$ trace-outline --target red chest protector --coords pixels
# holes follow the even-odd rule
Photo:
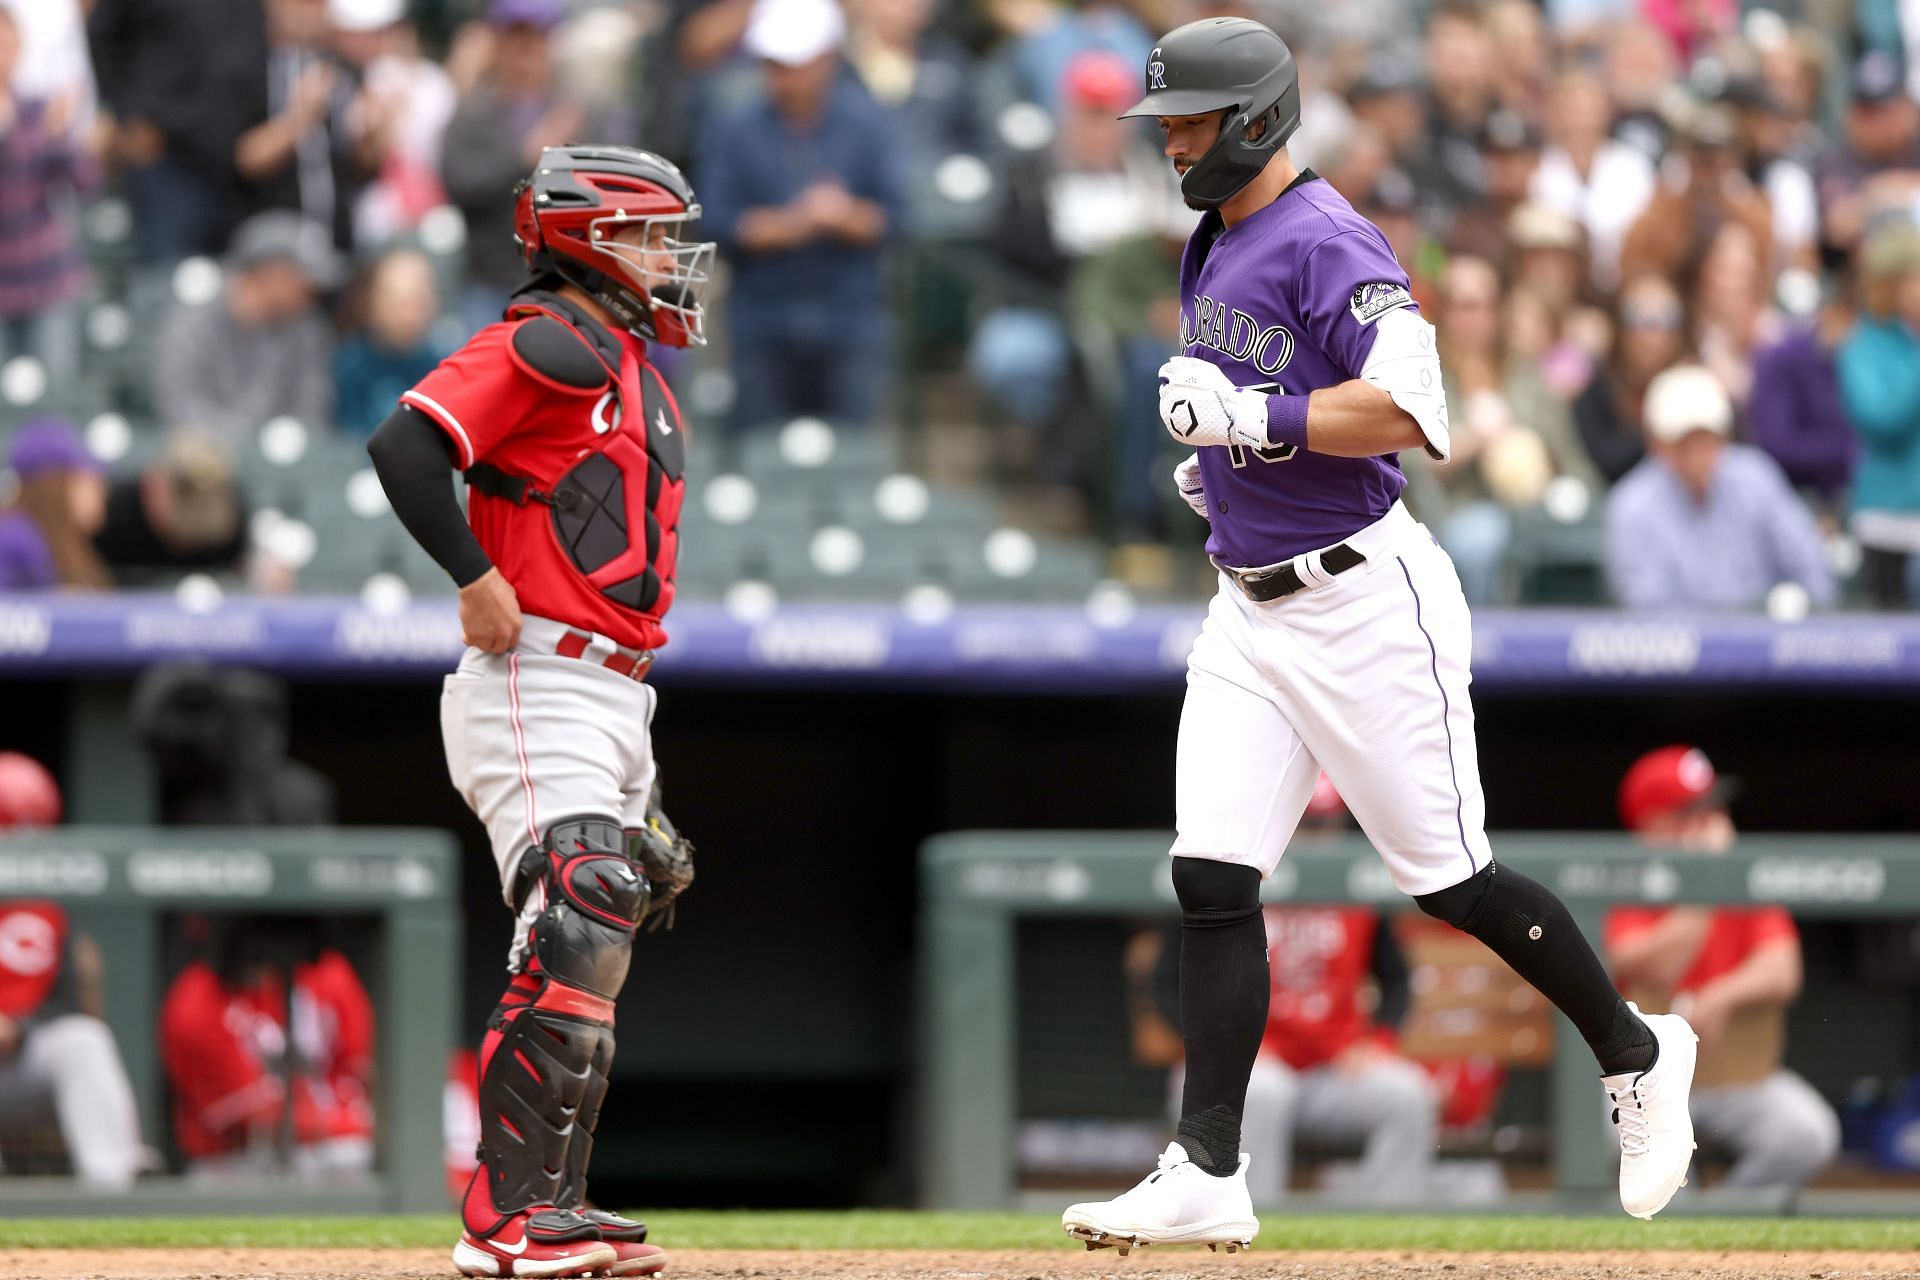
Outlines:
[[[678,545],[677,521],[684,501],[684,437],[677,404],[657,370],[645,361],[634,361],[625,373],[619,342],[595,321],[555,294],[526,294],[514,314],[526,318],[512,338],[512,357],[530,374],[572,394],[598,389],[602,393],[590,416],[595,432],[586,455],[558,474],[515,475],[489,463],[479,463],[464,472],[471,489],[523,505],[534,501],[550,508],[552,532],[571,565],[592,588],[615,605],[658,621],[672,604]]]
[[[31,1014],[46,1001],[60,975],[67,939],[68,921],[63,909],[51,901],[16,901],[0,905],[0,1013],[16,1019]]]

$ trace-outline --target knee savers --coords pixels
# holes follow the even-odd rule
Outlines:
[[[516,899],[524,903],[537,886],[544,894],[544,907],[532,925],[529,950],[545,977],[610,1000],[617,996],[627,974],[633,934],[651,899],[650,884],[638,867],[626,856],[625,834],[618,823],[599,818],[562,822],[549,829],[545,843],[524,855],[517,873]]]
[[[1192,857],[1174,857],[1172,861],[1172,882],[1181,907],[1184,925],[1200,927],[1231,924],[1259,914],[1260,873],[1253,867]]]

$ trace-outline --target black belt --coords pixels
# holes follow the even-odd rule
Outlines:
[[[1283,598],[1303,589],[1308,585],[1289,562],[1274,569],[1246,570],[1221,566],[1248,599],[1263,603]],[[1341,543],[1323,552],[1320,557],[1322,569],[1329,575],[1338,575],[1366,563],[1366,558],[1347,543]]]

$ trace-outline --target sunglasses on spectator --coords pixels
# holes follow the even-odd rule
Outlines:
[[[1675,331],[1680,328],[1682,316],[1678,308],[1659,306],[1629,306],[1623,310],[1622,321],[1625,328],[1645,330]]]

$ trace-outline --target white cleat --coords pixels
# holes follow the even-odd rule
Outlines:
[[[1689,1100],[1697,1056],[1697,1036],[1682,1016],[1668,1015],[1640,1015],[1657,1038],[1658,1053],[1654,1065],[1645,1072],[1603,1077],[1603,1083],[1614,1105],[1621,1149],[1619,1187],[1622,1206],[1632,1216],[1649,1220],[1666,1205],[1685,1183],[1696,1145]]]
[[[1225,1248],[1229,1253],[1248,1248],[1259,1230],[1245,1180],[1250,1158],[1243,1153],[1234,1175],[1215,1178],[1191,1162],[1181,1144],[1171,1143],[1159,1159],[1157,1169],[1135,1187],[1111,1201],[1074,1204],[1063,1213],[1062,1224],[1069,1235],[1086,1242],[1088,1249],[1115,1247],[1123,1257],[1136,1247],[1178,1244]]]

